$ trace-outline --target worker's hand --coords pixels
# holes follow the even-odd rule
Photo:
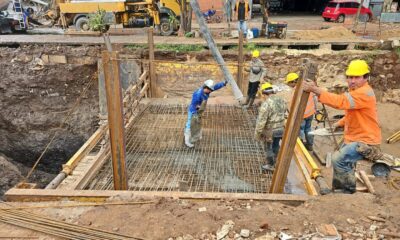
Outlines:
[[[303,90],[307,92],[313,92],[317,95],[320,95],[322,91],[316,84],[315,82],[311,81],[303,81]]]
[[[262,141],[264,138],[263,134],[261,133],[256,133],[255,135],[255,139],[258,141]]]
[[[339,125],[337,121],[336,123],[332,124],[332,128],[331,131],[332,133],[338,131],[342,126]]]
[[[224,82],[224,86],[225,86],[229,83],[228,82],[226,79]]]

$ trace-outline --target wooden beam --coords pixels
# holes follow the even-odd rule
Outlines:
[[[107,125],[101,125],[96,131],[75,154],[71,157],[67,163],[63,165],[63,170],[66,174],[70,174],[80,161],[88,154],[104,135],[107,129]]]
[[[150,82],[150,97],[156,98],[156,84],[157,80],[156,77],[154,59],[155,61],[154,46],[154,39],[153,34],[154,36],[154,32],[153,28],[149,28],[148,31],[148,38],[149,58],[149,62]]]
[[[313,198],[311,196],[303,195],[281,194],[265,194],[243,193],[221,193],[199,192],[190,192],[142,191],[120,191],[108,190],[104,191],[90,190],[65,190],[27,189],[20,189],[14,188],[9,190],[4,194],[7,201],[29,202],[44,201],[70,200],[77,201],[104,201],[108,198],[114,196],[140,198],[154,198],[161,197],[179,199],[202,199],[215,200],[226,199],[247,200],[270,201],[299,202],[303,202]]]
[[[305,59],[303,72],[301,77],[296,86],[289,114],[285,128],[280,150],[279,151],[277,159],[276,166],[273,176],[270,191],[270,193],[284,193],[284,187],[287,177],[291,161],[293,157],[294,150],[304,113],[307,104],[308,98],[310,93],[303,91],[303,82],[307,79],[313,80],[315,77],[317,69],[316,65],[310,62],[309,59]]]
[[[365,171],[361,170],[359,171],[361,179],[363,180],[365,185],[368,189],[369,192],[373,194],[375,194],[375,190],[368,177]]]
[[[238,57],[238,61],[237,78],[237,82],[242,92],[245,92],[246,86],[246,85],[243,79],[243,68],[244,70],[243,64],[244,60],[243,45],[243,33],[241,30],[239,33],[239,42]]]
[[[122,92],[119,71],[119,61],[118,63],[119,56],[117,52],[113,52],[103,51],[102,56],[107,98],[108,118],[110,137],[113,170],[114,184],[114,189],[119,190],[127,190],[128,186],[126,174],[125,154],[125,141],[124,124],[122,104]]]

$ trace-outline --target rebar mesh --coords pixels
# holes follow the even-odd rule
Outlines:
[[[245,112],[241,109],[233,106],[216,105],[208,106],[202,118],[203,136],[193,149],[185,147],[183,133],[187,115],[187,105],[150,104],[137,118],[135,122],[126,132],[126,156],[129,189],[140,191],[179,191],[202,192],[239,192],[266,193],[270,187],[271,176],[260,171],[265,158],[262,145],[254,139],[254,127],[257,112],[253,111]],[[105,190],[113,189],[113,183],[111,159],[108,159],[96,178],[88,185],[87,189]]]

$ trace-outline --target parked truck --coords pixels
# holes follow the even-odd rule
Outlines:
[[[47,14],[53,18],[59,18],[63,27],[75,26],[76,29],[80,31],[87,31],[90,29],[89,24],[89,14],[97,12],[99,10],[104,10],[113,16],[113,20],[115,24],[121,24],[125,27],[131,28],[134,27],[143,27],[156,26],[159,30],[161,35],[169,36],[178,30],[179,26],[180,9],[177,0],[161,0],[157,1],[153,0],[56,0],[58,8]]]

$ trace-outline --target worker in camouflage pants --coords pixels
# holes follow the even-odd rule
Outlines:
[[[286,102],[282,97],[275,95],[275,91],[272,85],[268,82],[263,84],[261,88],[264,100],[265,100],[260,107],[255,130],[255,138],[259,141],[264,142],[265,146],[267,163],[261,167],[262,169],[268,171],[273,171],[275,166],[276,158],[279,151],[279,145],[283,135],[285,117],[285,113],[287,106]]]

